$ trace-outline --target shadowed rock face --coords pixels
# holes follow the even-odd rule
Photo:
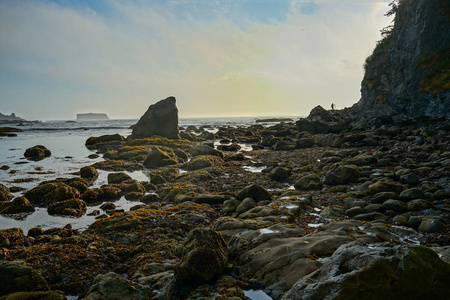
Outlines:
[[[142,116],[138,122],[134,127],[132,133],[131,138],[135,139],[138,138],[147,138],[156,135],[172,139],[179,139],[178,120],[178,110],[176,106],[176,101],[175,97],[169,97],[150,106],[146,113]]]
[[[392,33],[379,42],[372,55],[366,59],[365,75],[361,85],[362,99],[353,107],[362,112],[361,116],[371,118],[385,115],[396,116],[419,117],[423,116],[436,117],[450,117],[450,80],[448,70],[448,57],[450,49],[450,2],[446,0],[403,0],[397,11]]]

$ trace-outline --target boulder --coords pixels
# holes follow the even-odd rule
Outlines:
[[[354,165],[345,165],[335,164],[332,168],[332,170],[326,174],[324,183],[328,185],[335,185],[346,184],[350,183],[355,182],[359,179],[361,169]]]
[[[88,180],[92,182],[96,180],[98,178],[99,174],[97,170],[92,166],[85,166],[80,169],[80,177],[84,179]]]
[[[194,147],[190,150],[190,154],[195,157],[195,156],[204,155],[210,155],[219,156],[220,158],[224,158],[224,153],[221,151],[213,148],[206,145],[200,145],[195,147]]]
[[[237,196],[236,194],[236,199],[241,201],[245,199],[246,198],[251,198],[256,202],[262,201],[265,200],[270,200],[272,199],[271,195],[265,188],[260,186],[256,184],[251,184],[238,192]]]
[[[77,199],[70,199],[65,201],[55,202],[53,203],[48,206],[48,213],[51,215],[64,215],[77,217],[82,215],[86,212],[87,206],[86,208],[86,204],[83,200]]]
[[[117,173],[109,173],[107,176],[108,184],[117,184],[122,182],[126,180],[132,179],[132,177],[127,174],[123,172],[119,172]]]
[[[150,106],[144,115],[140,119],[137,124],[133,128],[131,138],[134,139],[150,137],[156,135],[172,139],[179,139],[178,118],[178,110],[176,106],[176,101],[175,97],[169,97]]]
[[[201,156],[196,156],[192,159],[186,164],[186,169],[190,171],[192,171],[210,167],[216,167],[221,165],[223,161],[222,160],[222,159],[216,156],[212,155],[199,155]]]
[[[401,246],[389,247],[378,245],[366,245],[351,243],[339,247],[330,258],[324,258],[322,267],[316,271],[300,279],[282,299],[286,300],[301,299],[447,299],[450,292],[450,266],[440,259],[434,251],[424,246]]]
[[[323,187],[323,183],[319,176],[315,174],[310,174],[302,177],[298,180],[296,181],[294,185],[295,189],[300,190],[321,190]]]
[[[175,268],[175,277],[177,281],[192,284],[200,284],[212,281],[220,276],[224,270],[228,260],[228,253],[226,244],[221,234],[209,228],[196,228],[189,233],[188,236],[181,246],[176,249],[175,253],[181,259]]]
[[[23,196],[16,198],[9,203],[6,204],[0,207],[0,214],[11,214],[22,213],[33,212],[35,211],[35,207]]]
[[[269,176],[272,180],[279,181],[283,181],[289,177],[291,175],[292,171],[290,168],[282,167],[276,167],[270,171]]]
[[[175,157],[169,153],[162,150],[157,147],[151,151],[145,159],[143,163],[144,166],[148,168],[156,168],[169,165],[174,165],[178,163]]]
[[[124,141],[124,137],[118,134],[114,134],[112,135],[105,135],[97,137],[91,137],[86,140],[85,145],[87,146],[91,146],[100,143],[120,142]]]
[[[126,299],[141,300],[150,299],[145,287],[139,284],[125,279],[115,273],[111,272],[110,273],[97,275],[97,276],[94,280],[93,284],[88,291],[87,296],[82,299],[84,300],[119,299]]]
[[[47,147],[40,145],[38,145],[27,149],[24,154],[24,155],[27,159],[37,161],[42,160],[47,157],[50,157],[51,155],[51,151],[46,148]]]
[[[77,189],[64,184],[63,184],[59,187],[58,187],[54,190],[46,194],[41,200],[40,205],[47,206],[52,203],[56,202],[60,202],[66,200],[74,198],[80,198],[81,196],[80,192]]]
[[[22,263],[16,262],[10,262],[0,261],[0,296],[2,296],[13,293],[18,292],[48,291],[49,291],[49,287],[47,283],[41,275],[31,268],[26,266]]]
[[[0,183],[0,201],[8,201],[12,199],[13,197],[13,196],[10,192],[10,191],[7,187]]]

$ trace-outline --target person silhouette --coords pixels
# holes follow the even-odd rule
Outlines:
[[[335,104],[333,102],[331,105],[331,109],[334,110],[335,108]]]

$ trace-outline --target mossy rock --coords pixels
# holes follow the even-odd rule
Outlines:
[[[64,215],[78,217],[82,215],[86,212],[87,208],[86,204],[83,200],[77,199],[70,199],[65,201],[57,202],[53,203],[49,205],[48,209],[48,213],[51,215]]]
[[[217,167],[222,165],[223,161],[220,157],[212,155],[199,155],[201,156],[196,156],[186,164],[186,169],[190,171],[192,171],[210,167]]]
[[[80,174],[81,178],[83,178],[93,182],[94,180],[98,178],[99,174],[97,170],[92,166],[85,166],[80,169]]]
[[[185,139],[169,139],[160,137],[153,137],[151,138],[146,138],[129,140],[125,145],[126,146],[162,146],[174,149],[179,148],[184,150],[188,150],[196,144],[192,142]]]
[[[132,171],[141,170],[142,166],[136,163],[123,160],[105,160],[107,161],[98,162],[93,165],[92,166],[97,169],[108,171]]]
[[[174,165],[178,163],[178,161],[176,155],[172,152],[164,151],[157,147],[151,151],[148,155],[143,162],[143,165],[148,168],[156,168],[169,165]]]
[[[32,204],[37,205],[43,205],[43,203],[42,198],[49,193],[55,190],[59,187],[63,185],[63,183],[57,182],[48,182],[50,183],[45,183],[38,186],[26,192],[24,195]]]
[[[9,203],[0,207],[0,214],[9,214],[24,213],[33,212],[35,211],[35,207],[23,196],[22,197],[18,197],[13,200]]]
[[[123,172],[120,172],[116,173],[109,173],[107,176],[108,184],[117,184],[122,182],[126,180],[133,179],[129,175]]]
[[[186,239],[181,246],[176,249],[176,255],[181,259],[175,268],[175,279],[179,281],[190,284],[200,284],[212,281],[220,276],[223,272],[228,261],[228,255],[227,246],[221,234],[209,228],[196,228],[189,233]]]
[[[56,202],[60,202],[66,200],[74,198],[80,198],[81,196],[80,192],[75,188],[69,186],[65,184],[62,184],[62,185],[58,187],[54,190],[46,194],[41,200],[41,205],[47,206],[52,203]]]
[[[51,156],[51,151],[46,148],[47,147],[40,145],[38,145],[27,149],[24,154],[24,155],[27,159],[32,160],[38,161]]]
[[[31,268],[28,267],[21,263],[17,262],[5,262],[1,261],[0,264],[0,296],[2,296],[17,292],[49,291],[48,284],[41,275]]]
[[[12,199],[13,197],[13,196],[10,192],[10,191],[7,187],[0,183],[0,201],[8,201]]]

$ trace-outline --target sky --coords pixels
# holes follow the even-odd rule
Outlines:
[[[8,115],[13,113],[28,120],[74,120],[77,113],[106,113],[113,119],[136,119],[143,115],[150,105],[169,96],[176,96],[179,117],[306,116],[317,104],[329,109],[333,103],[339,108],[350,107],[360,99],[360,88],[365,58],[370,55],[380,37],[380,30],[392,21],[384,16],[391,0],[128,0],[0,0],[0,112]]]

